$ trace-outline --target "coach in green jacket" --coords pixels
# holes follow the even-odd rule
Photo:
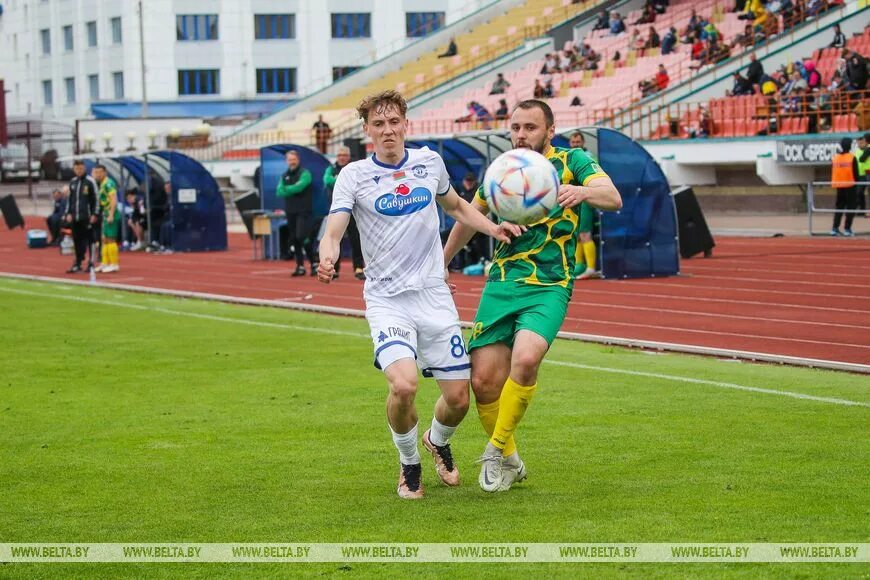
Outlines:
[[[340,172],[350,161],[351,157],[349,148],[345,146],[340,146],[337,151],[335,164],[329,166],[324,174],[323,181],[329,207],[331,207],[334,187]],[[355,277],[360,280],[365,280],[364,267],[364,261],[361,248],[360,235],[354,218],[351,216],[347,231],[351,247],[351,254]],[[341,256],[335,264],[335,269],[334,278],[338,278],[340,268]]]
[[[287,218],[287,236],[288,242],[292,249],[291,253],[295,258],[297,266],[292,276],[304,276],[305,272],[303,250],[307,255],[311,268],[310,272],[312,276],[316,275],[317,261],[313,249],[313,235],[311,231],[312,205],[311,172],[301,166],[298,153],[292,149],[286,153],[288,169],[283,175],[278,185],[276,192],[278,197],[284,198]]]

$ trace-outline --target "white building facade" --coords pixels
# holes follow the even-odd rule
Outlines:
[[[144,51],[146,99],[150,102],[190,103],[195,116],[196,103],[286,99],[308,94],[356,68],[383,57],[435,29],[463,17],[492,0],[137,0],[6,0],[0,18],[0,76],[5,82],[8,116],[26,115],[61,120],[89,117],[92,103],[143,101],[142,63]]]

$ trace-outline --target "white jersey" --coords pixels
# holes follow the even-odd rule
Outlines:
[[[390,296],[406,291],[433,287],[444,283],[444,264],[440,233],[440,224],[436,206],[436,196],[445,195],[450,187],[449,177],[442,158],[427,148],[406,150],[404,158],[395,166],[382,163],[373,156],[347,165],[339,174],[334,189],[330,213],[344,211],[351,212],[357,223],[366,267],[365,296]]]

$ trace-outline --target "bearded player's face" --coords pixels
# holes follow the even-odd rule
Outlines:
[[[541,109],[535,107],[527,109],[517,108],[511,116],[510,127],[512,144],[514,148],[528,148],[543,154],[548,147],[554,132],[555,127],[547,127],[545,115]]]

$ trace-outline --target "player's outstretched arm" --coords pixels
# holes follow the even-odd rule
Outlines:
[[[560,206],[564,208],[574,207],[585,201],[595,208],[607,211],[619,210],[622,206],[621,196],[609,177],[600,176],[593,179],[585,186],[568,185],[564,184],[560,186],[559,193],[557,200]]]
[[[457,194],[451,186],[446,194],[438,196],[438,202],[445,211],[458,222],[505,243],[510,243],[512,234],[515,237],[522,234],[521,227],[507,223],[497,225]]]
[[[325,283],[331,282],[335,269],[335,264],[339,256],[341,239],[342,239],[350,221],[351,214],[346,211],[337,211],[328,215],[325,232],[320,242],[319,251],[320,260],[317,272],[319,281]]]

